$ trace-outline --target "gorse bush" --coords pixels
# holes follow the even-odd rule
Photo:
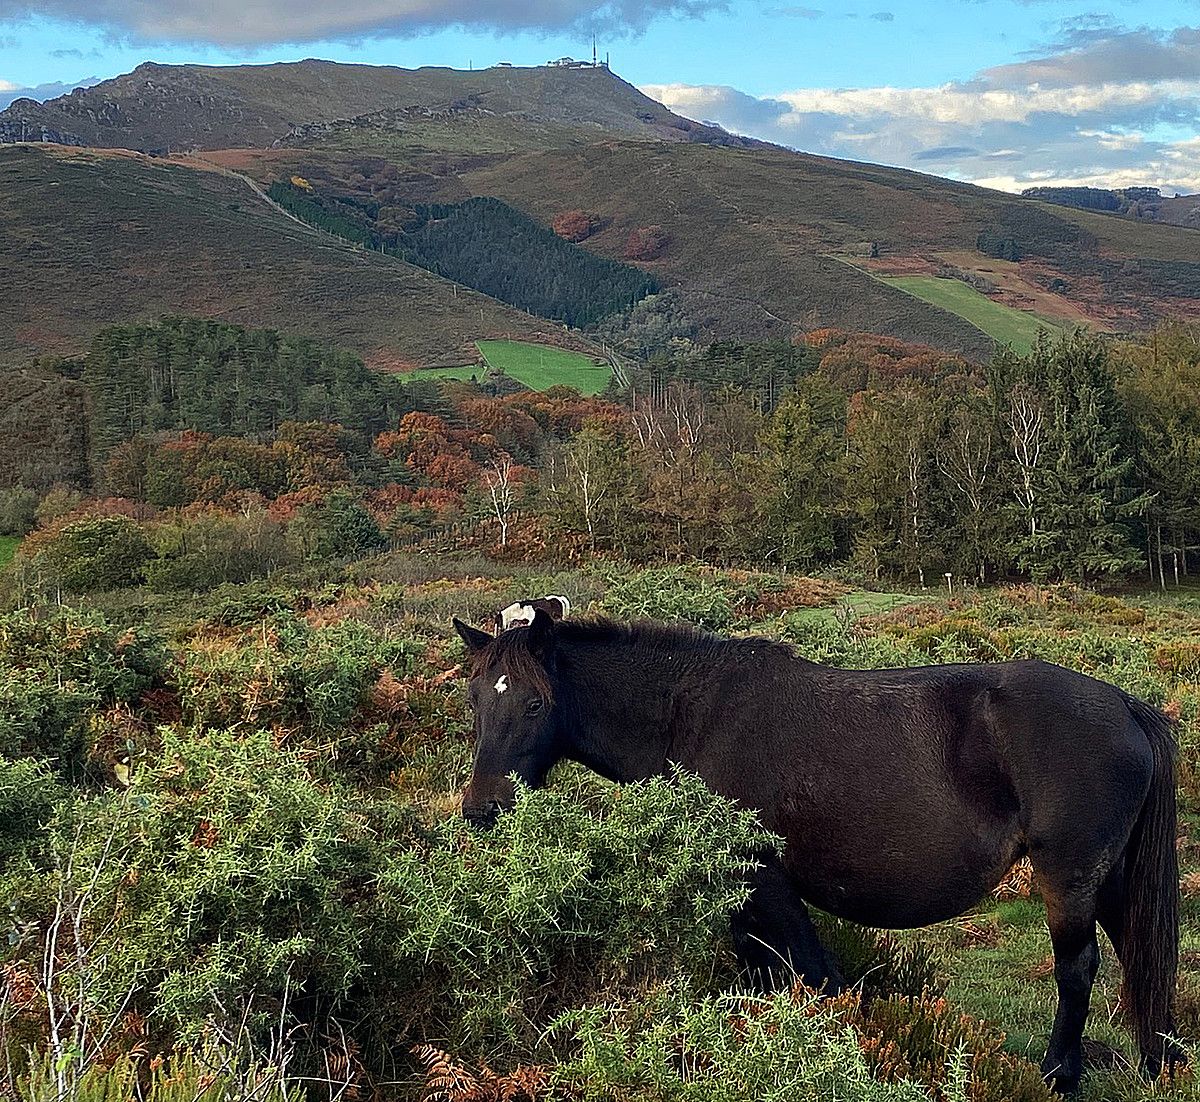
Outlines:
[[[0,754],[10,758],[26,756],[46,761],[58,773],[80,779],[92,744],[92,719],[100,708],[134,704],[164,677],[167,656],[158,638],[144,629],[116,630],[100,616],[63,611],[43,616],[26,610],[0,616]]]
[[[600,610],[619,619],[683,620],[709,630],[718,631],[727,627],[733,619],[733,606],[728,593],[715,577],[698,569],[679,566],[637,571],[612,569],[601,571],[606,585]]]
[[[697,1001],[688,991],[668,986],[626,1006],[597,1007],[562,1015],[554,1028],[570,1035],[576,1054],[555,1069],[555,1085],[563,1098],[585,1102],[602,1102],[614,1098],[638,1102],[926,1102],[931,1096],[918,1084],[898,1078],[887,1084],[875,1077],[853,1031],[810,994],[781,993],[767,1000],[733,995],[709,996]]]
[[[7,883],[23,931],[43,922],[63,926],[62,951],[47,998],[68,1004],[79,1029],[94,1034],[134,1011],[158,1034],[195,1040],[209,1015],[278,1014],[288,988],[337,1001],[365,966],[362,945],[369,916],[353,904],[378,870],[374,834],[346,791],[314,782],[297,753],[278,750],[267,734],[183,736],[167,732],[160,756],[137,767],[127,788],[62,804],[50,833],[51,867],[39,876],[14,873]],[[84,943],[65,935],[75,923],[93,933]],[[58,900],[51,915],[37,914],[47,898]]]
[[[135,520],[120,515],[87,518],[70,523],[56,532],[40,535],[22,551],[20,561],[26,568],[29,583],[38,591],[83,594],[137,585],[144,581],[147,564],[154,558],[153,549],[142,527]]]
[[[714,795],[698,778],[683,775],[614,788],[587,778],[575,786],[534,793],[520,791],[514,810],[501,816],[494,830],[481,834],[456,817],[438,823],[429,845],[398,857],[380,883],[393,924],[390,935],[396,955],[435,978],[445,1003],[445,1022],[460,1044],[476,1045],[489,1038],[528,1039],[531,1028],[551,1010],[577,1002],[604,989],[675,976],[698,990],[733,975],[731,961],[717,971],[731,911],[748,897],[745,878],[761,853],[779,844],[757,824],[753,815]]]
[[[59,802],[65,797],[55,779],[43,764],[26,759],[13,761],[0,755],[0,868],[21,858],[39,860],[44,857],[43,845],[46,829],[54,817]]]
[[[367,691],[386,666],[402,673],[408,669],[418,649],[413,642],[390,639],[355,621],[344,621],[316,629],[297,616],[287,613],[270,617],[242,633],[233,643],[220,636],[198,638],[181,654],[177,675],[184,720],[200,727],[251,729],[275,726],[311,733],[330,734],[346,726],[366,699]]]

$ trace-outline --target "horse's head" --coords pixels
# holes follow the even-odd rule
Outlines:
[[[455,619],[454,625],[467,648],[470,665],[469,699],[474,715],[475,752],[473,774],[463,794],[463,815],[475,825],[490,826],[500,810],[512,806],[514,795],[511,773],[530,787],[540,787],[552,766],[562,757],[558,715],[553,694],[555,623],[546,612],[538,609],[528,626],[515,627],[494,637]]]

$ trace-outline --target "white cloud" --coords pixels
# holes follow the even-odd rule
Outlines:
[[[19,86],[16,84],[0,79],[0,92],[15,91]]]
[[[724,86],[650,85],[643,90],[681,113],[718,122],[729,129],[811,152],[909,167],[1012,191],[1036,184],[1145,185],[1200,192],[1200,29],[1183,28],[1159,38],[1145,33],[1093,39],[1058,56],[987,70],[966,81],[921,87],[800,88],[758,98]],[[1072,84],[1059,79],[1066,73],[1080,77]]]

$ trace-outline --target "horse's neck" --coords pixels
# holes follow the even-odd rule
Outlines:
[[[591,649],[586,661],[575,663],[582,676],[572,680],[575,692],[573,724],[568,736],[572,743],[572,757],[610,779],[628,782],[664,772],[679,716],[678,697],[682,680],[694,681],[695,670],[686,652],[617,647]]]

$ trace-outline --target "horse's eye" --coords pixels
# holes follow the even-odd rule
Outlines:
[[[544,708],[544,701],[540,698],[534,698],[527,706],[526,713],[530,716],[538,714]]]

